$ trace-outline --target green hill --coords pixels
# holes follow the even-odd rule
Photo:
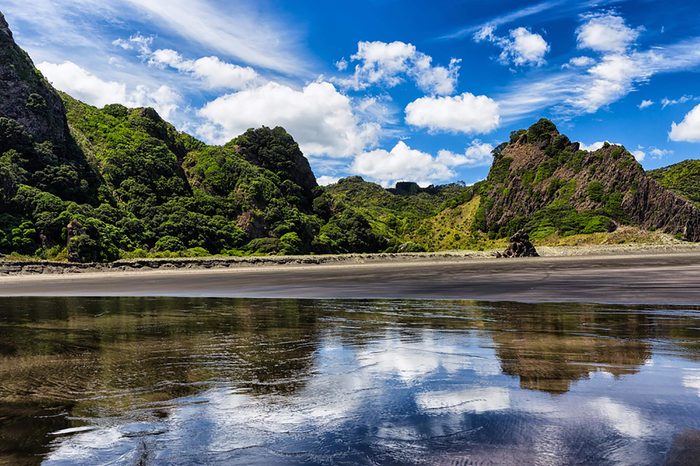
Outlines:
[[[694,241],[700,240],[700,211],[696,206],[665,188],[648,176],[634,158],[624,147],[607,144],[595,152],[584,151],[559,132],[552,122],[542,119],[527,130],[513,132],[509,141],[494,150],[494,162],[487,179],[478,189],[481,199],[475,222],[475,228],[489,233],[491,237],[506,237],[521,228],[529,230],[533,239],[541,239],[553,234],[566,235],[612,231],[620,225],[632,225],[648,230],[658,230]]]
[[[700,160],[685,160],[685,161],[666,167],[649,171],[648,174],[663,186],[671,190],[677,194],[693,202],[700,208]]]

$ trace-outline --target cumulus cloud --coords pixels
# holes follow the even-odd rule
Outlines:
[[[177,51],[170,49],[162,49],[152,50],[153,37],[148,37],[137,34],[132,36],[128,40],[122,39],[114,40],[113,44],[127,50],[136,50],[143,59],[147,60],[148,64],[161,68],[171,68],[183,73],[189,74],[205,83],[210,89],[241,89],[254,83],[258,77],[258,73],[253,68],[225,62],[215,56],[202,57],[196,60],[186,59]]]
[[[45,62],[39,63],[37,67],[55,87],[68,93],[72,96],[90,104],[101,107],[107,104],[118,103],[132,107],[146,106],[155,108],[163,118],[168,119],[177,109],[181,100],[181,96],[169,86],[162,85],[154,89],[144,85],[138,85],[130,90],[125,83],[104,80],[72,62],[67,61],[62,63],[53,63]]]
[[[306,155],[314,156],[348,157],[376,144],[381,126],[376,122],[360,123],[353,111],[351,99],[337,90],[332,83],[324,82],[314,82],[299,90],[278,83],[270,82],[261,86],[221,96],[205,105],[197,113],[207,121],[199,130],[200,134],[210,141],[216,143],[223,143],[253,127],[266,126],[283,126],[293,135]]]
[[[421,97],[409,103],[405,109],[405,120],[408,124],[421,128],[426,128],[431,131],[459,132],[468,134],[487,133],[497,128],[500,122],[499,106],[494,100],[484,95],[476,96],[470,93],[464,93],[453,97]]]
[[[700,142],[700,105],[696,105],[690,112],[688,112],[680,123],[672,123],[671,131],[669,133],[669,137],[672,141],[695,142]]]
[[[204,57],[194,60],[184,59],[178,52],[168,49],[160,49],[154,51],[148,63],[160,66],[169,66],[179,71],[189,73],[205,82],[211,88],[220,88],[239,89],[244,87],[254,81],[259,76],[253,68],[224,62],[215,56]]]
[[[379,85],[387,87],[393,87],[401,83],[407,78],[411,79],[424,92],[437,95],[450,95],[456,90],[459,71],[460,60],[452,58],[447,66],[433,66],[431,57],[417,50],[413,44],[396,41],[389,43],[378,41],[360,41],[357,52],[350,57],[350,61],[359,62],[355,67],[353,76],[335,80],[335,82],[343,87],[359,90],[365,89],[372,85]],[[342,71],[348,67],[348,62],[343,59],[336,63],[337,68]]]
[[[517,66],[530,65],[539,66],[545,63],[544,55],[550,50],[550,46],[540,34],[534,33],[523,27],[510,30],[507,37],[499,37],[494,34],[495,30],[493,26],[489,25],[483,27],[475,33],[474,40],[478,42],[485,41],[492,42],[501,48],[501,52],[499,56],[500,61],[507,64],[511,63]]]
[[[642,162],[645,158],[646,154],[642,149],[638,148],[638,149],[631,152],[634,157],[638,162]]]
[[[628,27],[623,18],[613,13],[606,12],[602,13],[591,14],[584,16],[585,22],[576,30],[578,47],[606,53],[612,52],[619,53],[623,52],[631,46],[639,35],[641,29],[635,29]]]
[[[467,166],[471,167],[480,166],[487,166],[491,165],[493,158],[492,154],[493,148],[492,144],[485,143],[475,139],[466,149],[464,153],[458,154],[448,150],[441,150],[438,152],[437,161],[448,166]]]
[[[654,103],[654,101],[646,99],[644,100],[642,100],[638,106],[639,109],[644,109],[649,107],[653,105]]]
[[[338,182],[340,178],[335,176],[323,175],[324,176],[319,176],[317,179],[317,183],[322,186],[326,186],[337,183]]]
[[[649,151],[653,158],[658,159],[664,157],[664,156],[673,154],[673,150],[656,148],[657,147],[651,147]]]
[[[541,35],[531,32],[524,27],[520,27],[510,31],[509,36],[509,40],[506,42],[500,55],[500,59],[505,62],[510,62],[516,65],[527,65],[527,64],[539,66],[545,63],[544,56],[550,50],[550,46]]]
[[[378,149],[363,153],[356,156],[350,168],[352,173],[358,174],[380,183],[385,186],[389,186],[398,181],[414,181],[423,186],[451,179],[456,175],[453,168],[460,166],[469,166],[488,165],[491,160],[490,153],[493,147],[488,144],[475,140],[461,155],[447,150],[440,150],[435,158],[428,153],[413,149],[401,140],[389,151]]]

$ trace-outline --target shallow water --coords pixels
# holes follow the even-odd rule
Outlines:
[[[168,298],[7,298],[0,300],[0,464],[94,465],[99,464],[450,464],[654,464],[700,458],[700,309],[681,308],[514,304],[455,301],[252,300]]]

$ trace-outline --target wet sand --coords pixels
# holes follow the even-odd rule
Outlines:
[[[58,275],[11,276],[0,278],[0,296],[178,296],[276,298],[352,298],[463,299],[493,301],[617,303],[700,305],[700,252],[688,252],[678,254],[559,257],[512,259],[465,258],[461,260],[328,265],[295,265],[217,270],[168,270],[125,272],[107,272]]]

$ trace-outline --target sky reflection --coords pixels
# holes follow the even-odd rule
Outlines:
[[[483,303],[362,302],[206,300],[135,301],[121,300],[67,306],[68,316],[47,315],[33,302],[34,316],[18,326],[18,319],[7,318],[0,328],[17,347],[1,366],[0,414],[15,413],[28,400],[12,394],[35,390],[44,408],[54,402],[66,415],[64,423],[37,433],[48,449],[42,461],[47,465],[102,464],[332,464],[405,463],[453,464],[487,462],[506,464],[538,463],[661,464],[680,439],[698,449],[692,433],[700,430],[700,360],[684,344],[698,337],[695,311],[668,314],[642,309],[583,306],[490,305]],[[42,369],[56,365],[73,385],[64,387],[59,401],[46,395],[44,383],[29,375],[40,361]],[[25,335],[31,330],[42,345],[23,348],[11,335]],[[81,378],[70,363],[76,359],[94,368]],[[11,457],[0,442],[0,463]],[[49,363],[45,343],[53,342]],[[22,457],[23,464],[32,464],[31,457]],[[40,410],[29,416],[36,423]]]

